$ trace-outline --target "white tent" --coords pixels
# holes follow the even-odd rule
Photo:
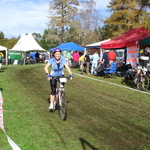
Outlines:
[[[7,48],[3,46],[0,46],[0,51],[1,51],[5,50],[6,52]]]
[[[23,52],[23,57],[22,55],[24,62],[23,64],[25,64],[26,54],[26,52],[31,51],[47,51],[45,50],[38,44],[30,32],[28,35],[23,34],[16,44],[12,49],[9,50],[12,51],[19,51]]]
[[[85,48],[87,49],[87,48],[90,48],[90,49],[100,49],[100,60],[102,60],[102,56],[103,56],[102,49],[100,47],[102,43],[107,42],[107,41],[110,41],[111,39],[109,39],[91,44],[85,45]],[[84,53],[86,53],[85,51]],[[86,50],[87,51],[87,50]]]
[[[105,42],[112,40],[110,39],[106,39],[108,40],[101,41],[96,43],[85,45],[85,48],[100,48],[101,44]]]
[[[7,48],[3,46],[0,46],[0,54],[1,52],[1,51],[5,51],[5,62],[7,65],[8,61],[7,52]]]
[[[47,51],[45,50],[36,42],[31,33],[27,34],[29,35],[25,35],[23,34],[16,44],[12,49],[9,50],[14,51],[23,51],[25,52],[30,51],[34,51],[32,50],[37,51]]]

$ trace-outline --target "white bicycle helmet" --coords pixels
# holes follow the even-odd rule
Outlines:
[[[150,48],[148,47],[146,47],[145,50],[146,52],[150,53]]]

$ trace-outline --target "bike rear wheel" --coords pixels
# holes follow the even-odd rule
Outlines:
[[[60,91],[59,100],[59,105],[58,109],[60,117],[62,120],[66,120],[67,118],[67,102],[66,98],[65,93],[64,91]]]
[[[140,90],[144,91],[148,89],[149,85],[149,79],[147,75],[143,75],[143,76],[138,78],[137,88]]]

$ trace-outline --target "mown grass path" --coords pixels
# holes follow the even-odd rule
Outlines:
[[[68,117],[66,121],[62,121],[59,116],[57,111],[53,113],[48,112],[48,108],[49,104],[48,101],[50,91],[49,84],[45,77],[44,68],[44,64],[40,65],[28,65],[24,66],[20,65],[13,65],[3,66],[3,68],[0,72],[0,85],[3,89],[2,91],[4,102],[4,125],[7,133],[17,144],[22,150],[146,150],[150,149],[150,122],[149,124],[150,116],[150,95],[140,93],[108,84],[95,81],[78,76],[75,76],[74,80],[67,83],[65,89],[66,89],[67,99],[69,100],[68,107]],[[0,129],[0,150],[10,150],[11,148],[8,143],[5,136]]]

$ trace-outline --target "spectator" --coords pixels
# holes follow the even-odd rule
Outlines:
[[[103,68],[105,68],[109,67],[109,60],[107,52],[103,49],[103,55],[102,62]]]
[[[76,50],[73,54],[72,59],[73,57],[73,64],[74,68],[77,68],[79,65],[79,60],[80,56],[78,52]]]
[[[92,55],[91,60],[92,58],[92,63],[91,74],[94,74],[92,73],[97,74],[96,70],[95,70],[97,67],[98,62],[100,58],[98,54],[98,52],[96,52]]]
[[[2,55],[0,53],[0,70],[2,66]]]
[[[35,58],[34,60],[32,56],[30,56],[30,62],[31,64],[35,64],[36,62]]]
[[[47,55],[44,61],[45,64],[47,64],[50,59]]]
[[[109,63],[111,67],[111,64],[115,61],[116,57],[116,53],[112,50],[111,49],[108,53]]]
[[[90,57],[88,51],[86,55],[85,54],[85,58],[86,70],[86,74],[89,74],[90,61]]]
[[[39,57],[40,59],[39,54],[37,51],[35,55],[37,64],[39,61]]]
[[[81,54],[83,55],[79,58],[80,64],[81,76],[83,73],[84,65],[84,61],[85,55]]]

